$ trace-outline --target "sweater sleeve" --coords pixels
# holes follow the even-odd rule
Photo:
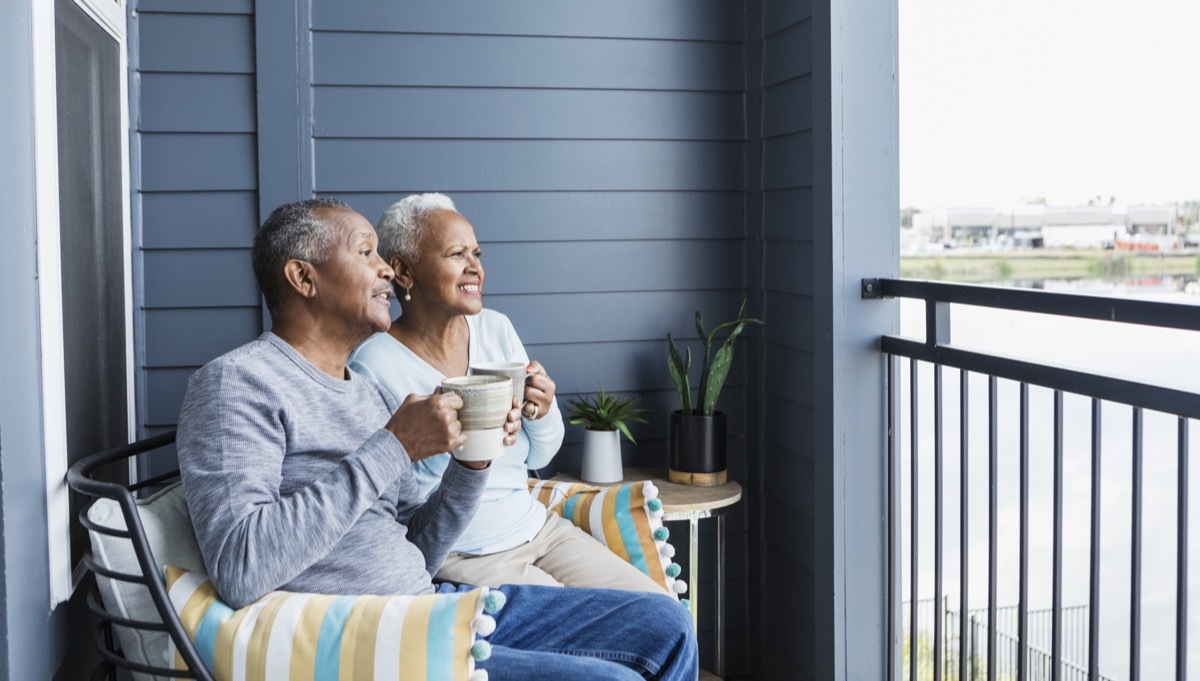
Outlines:
[[[419,548],[426,560],[426,570],[432,575],[440,568],[450,550],[477,512],[481,495],[489,477],[489,469],[473,470],[451,460],[441,478],[441,483],[424,502],[420,504],[416,481],[411,469],[405,472],[401,485],[401,494],[396,504],[398,521],[408,527],[407,538]]]
[[[408,457],[399,441],[382,427],[348,455],[305,486],[285,496],[280,493],[287,440],[285,402],[275,387],[238,364],[208,364],[191,378],[180,416],[177,447],[188,507],[206,567],[219,593],[232,607],[240,607],[281,586],[324,557],[364,513],[402,473],[412,476]]]

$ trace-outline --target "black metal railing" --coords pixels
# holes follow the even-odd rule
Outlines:
[[[1174,679],[1187,679],[1188,543],[1188,430],[1190,420],[1200,418],[1200,393],[1109,374],[954,346],[950,337],[951,304],[1200,332],[1200,308],[1189,305],[1006,288],[893,279],[863,280],[863,298],[910,298],[925,302],[925,339],[888,335],[881,338],[881,350],[887,357],[889,448],[889,585],[890,672],[895,681],[984,679],[988,681],[1140,679],[1142,673],[1143,465],[1148,411],[1169,415],[1175,471],[1174,608],[1163,624],[1174,630]],[[1130,495],[1128,639],[1101,641],[1101,612],[1102,452],[1128,450]],[[1087,605],[1064,607],[1064,398],[1090,404],[1088,456],[1089,461],[1088,528]],[[1030,606],[1030,386],[1050,395],[1048,406],[1032,415],[1053,421],[1049,453],[1051,510],[1050,608],[1035,612]],[[1017,446],[1006,448],[1004,463],[1018,468],[1019,508],[1016,606],[998,606],[998,470],[1001,462],[999,404],[1000,385],[1018,388]],[[958,372],[959,493],[958,588],[948,595],[943,572],[945,495],[943,429],[955,410],[943,404],[943,369]],[[972,505],[969,472],[971,450],[987,450],[987,493],[986,608],[969,609],[971,576],[983,570],[968,561]],[[1101,419],[1105,405],[1124,405],[1131,416],[1128,443],[1106,441]],[[970,437],[972,396],[986,381],[986,448]],[[923,622],[910,602],[944,603],[949,595],[960,606]],[[1102,646],[1123,647],[1129,669],[1100,671]],[[919,467],[932,456],[932,520],[922,517],[919,501],[929,478]],[[919,538],[932,526],[933,569],[921,572]],[[920,408],[932,408],[932,433],[921,429]],[[1162,436],[1161,418],[1155,415],[1156,437]],[[932,397],[921,390],[932,377]],[[904,473],[909,477],[909,487],[900,486]]]

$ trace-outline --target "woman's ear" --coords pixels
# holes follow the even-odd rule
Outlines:
[[[396,285],[406,288],[412,288],[414,280],[412,269],[399,255],[393,255],[388,263],[395,273],[394,281]]]
[[[289,259],[284,266],[284,276],[291,288],[304,298],[312,298],[316,296],[317,289],[312,264],[306,261],[297,259]]]

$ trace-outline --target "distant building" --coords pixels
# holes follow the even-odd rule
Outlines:
[[[901,246],[904,253],[912,253],[949,248],[978,248],[988,250],[1001,250],[1013,248],[1127,248],[1131,250],[1159,250],[1183,246],[1183,239],[1173,234],[1179,208],[1174,204],[1141,204],[1128,207],[1093,205],[1058,206],[1026,205],[1004,208],[968,207],[939,208],[915,213],[912,217],[913,228],[902,232]]]

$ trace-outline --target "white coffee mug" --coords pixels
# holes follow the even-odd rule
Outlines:
[[[473,461],[484,461],[494,459],[504,454],[505,423],[512,406],[511,379],[505,376],[480,375],[448,378],[441,382],[443,393],[456,393],[462,398],[463,406],[458,413],[463,433],[467,438],[467,443],[455,449],[450,453],[457,459]]]
[[[470,365],[470,371],[471,375],[483,375],[504,376],[512,379],[512,395],[520,404],[523,409],[526,404],[524,397],[525,387],[529,379],[535,373],[527,370],[528,362],[512,361],[500,361],[498,362],[486,362]]]

